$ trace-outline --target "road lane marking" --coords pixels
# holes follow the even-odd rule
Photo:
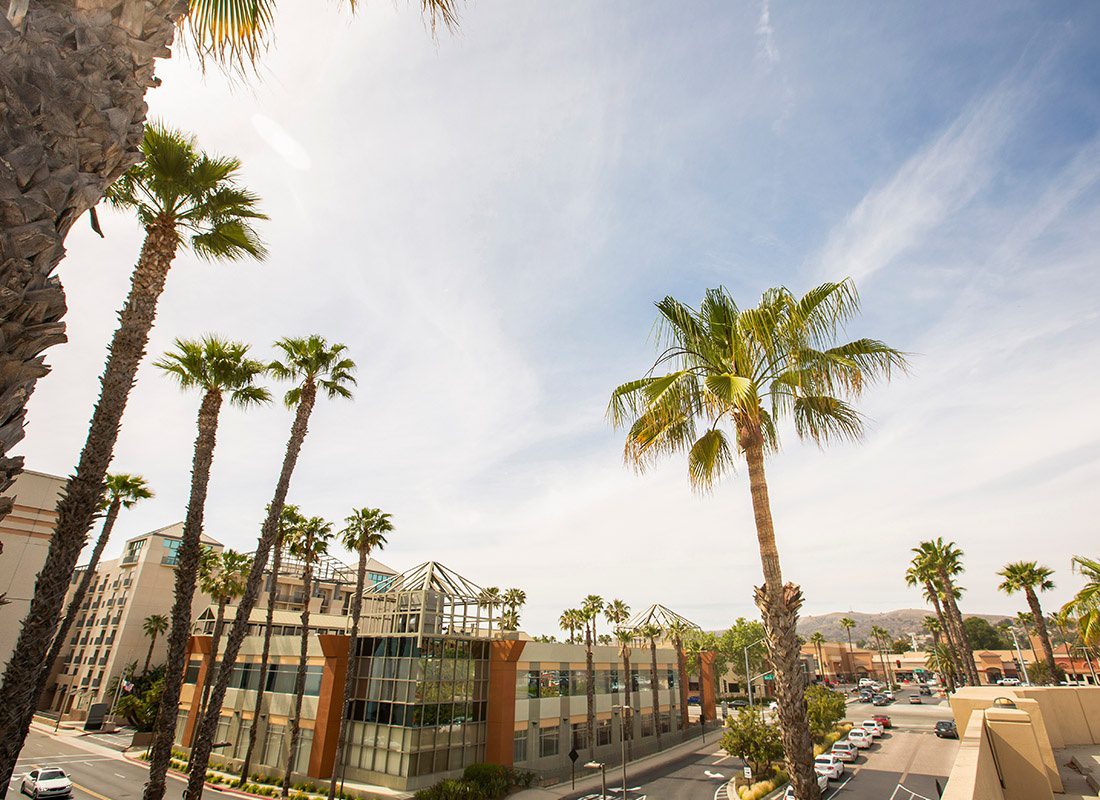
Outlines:
[[[97,800],[112,800],[112,799],[73,781],[72,784],[73,788],[77,789],[91,796]]]
[[[854,773],[853,775],[848,777],[844,782],[837,786],[832,789],[832,793],[823,798],[822,800],[830,800],[836,796],[852,779],[854,777]]]

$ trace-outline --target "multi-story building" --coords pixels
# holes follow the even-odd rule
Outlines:
[[[90,587],[52,673],[40,706],[82,718],[93,702],[111,702],[107,695],[112,679],[122,675],[131,664],[142,670],[148,657],[152,666],[163,663],[167,652],[166,636],[159,636],[154,642],[144,634],[143,626],[146,618],[154,614],[170,616],[174,595],[175,573],[183,526],[179,522],[126,541],[121,557],[98,563]],[[86,569],[79,566],[72,575],[66,608]],[[209,606],[210,598],[196,591],[192,612]],[[203,545],[221,551],[221,543],[204,535]]]
[[[676,651],[664,643],[638,640],[627,652],[627,672],[619,646],[594,646],[596,726],[588,731],[586,650],[582,645],[532,641],[522,633],[500,631],[479,587],[437,563],[429,562],[377,582],[365,592],[360,634],[355,641],[342,632],[310,635],[300,746],[294,760],[295,774],[323,780],[338,770],[343,779],[407,791],[459,773],[466,765],[482,762],[513,765],[548,775],[569,774],[571,751],[612,764],[624,748],[632,758],[683,739]],[[257,726],[256,770],[279,773],[288,762],[288,725],[298,660],[299,638],[283,633],[272,638],[263,708],[254,716],[263,636],[247,637],[231,676],[215,739],[227,744],[219,750],[218,759],[237,764],[246,749],[251,726]],[[190,746],[198,719],[198,699],[214,665],[209,636],[192,637],[175,738],[182,748]],[[347,707],[348,732],[343,753],[336,754],[343,686],[348,669],[354,670],[354,688]],[[715,719],[710,654],[704,654],[702,709],[707,720]]]
[[[0,605],[0,668],[8,662],[21,628],[21,624],[28,611],[37,576],[43,565],[56,522],[56,505],[67,480],[61,477],[25,470],[18,475],[13,484],[2,496],[13,500],[12,512],[0,520],[0,544],[3,548],[0,558],[0,590],[7,604]]]

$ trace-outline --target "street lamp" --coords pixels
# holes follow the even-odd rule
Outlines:
[[[1010,625],[1009,631],[1012,636],[1021,667],[1024,675],[1025,685],[1031,685],[1027,670],[1026,663],[1024,660],[1016,633],[1015,628]]]
[[[628,707],[624,705],[613,705],[612,710],[618,709],[620,716],[620,730],[622,765],[622,792],[624,800],[628,797],[627,768],[626,727],[626,719]]]
[[[765,641],[765,636],[755,641],[744,647],[745,676],[747,687],[748,700],[750,707],[753,705],[752,690],[752,676],[750,676],[749,659],[749,650],[758,644]]]
[[[606,800],[607,795],[606,782],[606,764],[603,762],[590,761],[584,764],[585,768],[595,769],[597,768],[601,770],[601,800]]]

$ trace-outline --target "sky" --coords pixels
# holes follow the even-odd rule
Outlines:
[[[604,417],[612,387],[646,372],[654,358],[654,302],[668,294],[695,305],[707,288],[724,284],[744,306],[774,285],[802,292],[827,279],[854,278],[864,310],[847,334],[880,338],[911,354],[911,370],[861,398],[869,429],[863,442],[820,449],[783,430],[783,448],[767,465],[784,575],[805,589],[805,613],[920,607],[920,596],[902,580],[911,549],[922,538],[945,536],[965,552],[963,612],[1016,613],[1026,604],[998,593],[995,571],[1011,560],[1038,559],[1057,571],[1047,606],[1062,604],[1081,583],[1069,568],[1072,554],[1097,555],[1095,511],[1100,474],[1100,325],[1100,7],[1089,3],[696,3],[479,0],[463,7],[460,30],[431,37],[414,3],[280,4],[273,46],[249,77],[202,69],[182,51],[157,68],[164,85],[149,94],[150,117],[193,133],[204,150],[241,158],[243,182],[263,198],[266,263],[207,264],[181,252],[168,279],[148,351],[159,356],[178,338],[214,333],[248,342],[265,359],[276,337],[317,333],[346,344],[359,369],[356,398],[318,403],[289,495],[305,512],[339,523],[356,506],[390,511],[397,527],[380,559],[399,570],[436,559],[479,585],[526,590],[523,629],[554,634],[559,613],[590,593],[623,599],[637,611],[659,601],[710,630],[754,613],[751,588],[762,579],[744,469],[704,496],[691,492],[682,456],[640,475],[622,464],[623,437]],[[34,392],[23,451],[28,469],[67,475],[83,443],[106,350],[143,235],[127,214],[101,209],[102,240],[81,221],[70,235],[59,273],[67,291],[69,343],[48,351],[53,371]],[[131,395],[112,470],[144,474],[158,495],[120,516],[110,554],[127,538],[184,518],[199,397],[179,391],[149,363]],[[265,409],[223,412],[206,511],[206,533],[239,550],[252,548],[281,463],[291,413],[277,403]]]

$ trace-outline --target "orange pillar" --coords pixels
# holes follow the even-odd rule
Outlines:
[[[490,642],[489,683],[488,692],[486,762],[509,767],[513,765],[513,747],[515,719],[517,664],[525,643],[517,640],[501,640]]]
[[[709,651],[701,651],[700,656],[700,694],[701,710],[707,720],[712,721],[716,719],[716,702],[714,672],[713,667],[716,653]]]
[[[187,667],[194,655],[201,655],[201,663],[190,705],[187,721],[183,732],[181,745],[190,747],[195,730],[199,722],[199,716],[201,708],[201,699],[204,686],[213,667],[213,657],[211,653],[212,637],[208,636],[191,636],[189,640],[184,663],[185,676]]]
[[[350,636],[325,634],[318,637],[324,660],[313,739],[307,773],[311,777],[325,779],[331,778],[336,760],[340,723],[343,712],[343,694],[347,671],[349,667]]]

